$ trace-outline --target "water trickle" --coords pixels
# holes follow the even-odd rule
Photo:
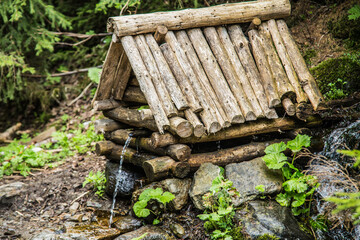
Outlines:
[[[216,142],[217,146],[217,150],[221,150],[221,141],[218,141]]]
[[[114,191],[113,195],[113,199],[110,211],[109,227],[110,229],[113,220],[115,204],[116,204],[116,199],[119,188],[120,187],[121,179],[122,166],[123,160],[126,150],[130,143],[132,138],[132,134],[129,134],[129,135],[123,147],[120,159],[119,169],[117,174],[116,177],[116,182]]]

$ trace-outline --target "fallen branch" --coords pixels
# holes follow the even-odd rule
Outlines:
[[[1,133],[0,134],[0,143],[3,142],[10,142],[8,141],[12,140],[13,135],[15,134],[17,130],[19,130],[22,125],[21,123],[18,123],[14,125],[6,130],[5,132]]]
[[[77,70],[61,73],[57,73],[49,75],[39,75],[33,74],[35,75],[27,74],[22,74],[23,77],[39,78],[56,77],[60,77],[70,75],[81,73],[87,72],[90,71],[88,70],[95,67],[89,67],[90,68],[77,69]],[[95,66],[96,69],[97,68],[102,68],[102,65],[98,65],[100,66]]]
[[[78,97],[73,100],[73,101],[68,104],[68,106],[70,106],[80,99],[81,98],[82,98],[87,91],[92,85],[94,83],[90,82],[92,83],[88,84]]]
[[[70,37],[83,38],[96,37],[109,36],[113,34],[111,33],[107,33],[91,34],[92,35],[88,34],[84,34],[69,32],[50,32],[51,34],[58,35],[58,36],[62,35]]]

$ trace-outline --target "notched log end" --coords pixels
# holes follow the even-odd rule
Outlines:
[[[108,17],[107,24],[107,32],[115,32],[116,28],[116,25],[114,20],[111,16],[109,19]]]

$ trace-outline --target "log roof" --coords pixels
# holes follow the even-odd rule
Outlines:
[[[234,124],[238,124],[263,118],[274,119],[279,117],[274,107],[282,107],[289,116],[295,115],[297,105],[310,101],[315,110],[323,100],[322,96],[301,55],[290,33],[284,20],[266,18],[258,27],[255,22],[251,26],[245,33],[239,24],[231,24],[216,26],[205,26],[171,31],[163,26],[158,27],[156,32],[143,31],[130,33],[124,36],[116,29],[105,61],[99,85],[94,100],[101,100],[112,99],[122,101],[133,101],[148,104],[160,133],[169,129],[171,125],[191,124],[195,136],[200,137],[204,132],[215,133]],[[188,133],[184,133],[184,137],[188,137]]]

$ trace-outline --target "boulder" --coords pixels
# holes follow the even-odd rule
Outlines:
[[[139,228],[143,225],[143,222],[140,220],[136,218],[129,216],[120,216],[116,222],[112,224],[114,225],[113,226],[119,230],[121,234],[122,234],[133,231]]]
[[[188,202],[190,185],[191,185],[191,180],[190,178],[186,179],[182,179],[170,178],[172,179],[167,179],[160,182],[163,187],[163,191],[168,191],[175,195],[175,199],[171,202],[169,204],[170,208],[177,211],[181,210]]]
[[[283,182],[282,178],[282,174],[280,170],[273,170],[268,168],[262,158],[255,158],[254,160],[238,163],[230,164],[225,167],[226,178],[233,182],[233,186],[236,188],[240,195],[240,196],[233,200],[233,204],[237,207],[247,201],[252,200],[262,195],[267,195],[279,192],[281,191]],[[254,188],[259,185],[264,185],[264,192],[260,192]]]
[[[201,209],[199,210],[204,210],[205,208],[203,204],[203,198],[202,200],[203,195],[207,193],[212,185],[212,181],[220,174],[220,168],[217,166],[211,163],[203,163],[195,173],[193,179],[189,194],[191,199],[193,202],[196,208]]]
[[[257,239],[257,238],[266,234],[275,236],[281,239],[306,240],[312,239],[312,237],[306,233],[301,230],[298,223],[292,214],[289,208],[280,206],[277,202],[273,201],[260,201],[258,200],[249,202],[246,210],[238,210],[235,217],[239,221],[243,227],[243,232],[247,235],[252,239]]]
[[[14,182],[12,183],[11,183],[0,186],[0,207],[3,203],[5,205],[12,204],[15,199],[15,197],[19,195],[24,191],[25,191],[27,185],[25,183],[19,182]]]

